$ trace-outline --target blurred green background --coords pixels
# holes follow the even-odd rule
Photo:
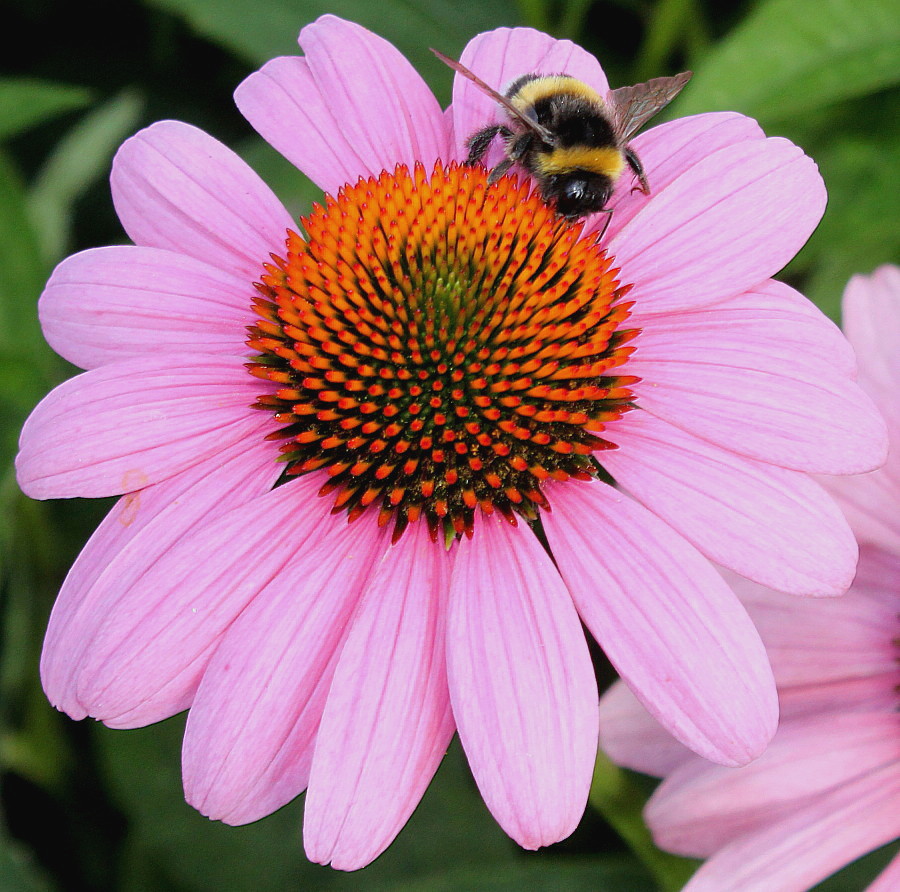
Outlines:
[[[577,41],[599,56],[614,87],[691,67],[696,75],[670,115],[731,108],[758,118],[768,133],[792,138],[818,162],[829,189],[829,206],[820,228],[783,275],[834,317],[848,276],[900,258],[900,91],[900,0],[658,0],[493,0],[337,0],[99,0],[83,5],[51,0],[4,0],[0,42],[0,606],[0,892],[11,890],[353,890],[647,890],[680,888],[692,865],[654,851],[638,819],[650,783],[600,762],[591,807],[573,838],[538,854],[521,852],[486,814],[456,743],[418,811],[392,848],[369,869],[349,876],[305,862],[300,839],[302,799],[251,827],[231,828],[209,822],[182,802],[178,761],[183,716],[137,732],[110,731],[92,722],[75,723],[51,709],[41,693],[37,670],[43,628],[60,581],[108,502],[36,503],[19,495],[11,468],[20,426],[32,406],[54,385],[74,372],[43,343],[36,317],[36,298],[55,263],[77,249],[125,241],[111,206],[107,178],[112,155],[123,138],[156,119],[174,117],[198,125],[238,150],[271,184],[294,213],[302,213],[318,195],[314,187],[256,137],[234,108],[230,93],[241,79],[273,55],[295,52],[299,28],[327,11],[359,21],[391,40],[417,65],[446,105],[452,74],[427,51],[432,45],[455,57],[474,34],[500,25],[527,24]],[[822,891],[860,890],[889,853],[881,851],[823,884]]]

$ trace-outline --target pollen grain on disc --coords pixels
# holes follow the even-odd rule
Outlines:
[[[581,226],[560,218],[526,183],[508,176],[489,186],[484,168],[437,163],[430,176],[419,163],[411,172],[405,165],[345,187],[300,221],[305,237],[289,231],[283,255],[266,264],[255,301],[259,321],[250,328],[249,346],[260,353],[248,367],[253,375],[277,384],[277,390],[260,396],[256,406],[274,413],[287,476],[323,468],[329,478],[321,494],[333,493],[335,511],[346,511],[352,520],[368,509],[379,511],[380,523],[393,522],[395,541],[410,522],[425,519],[434,539],[472,533],[476,510],[530,520],[549,505],[541,484],[547,480],[589,479],[597,473],[592,454],[612,446],[600,436],[605,426],[631,408],[633,377],[617,374],[638,331],[624,327],[631,309],[610,259],[592,238],[581,238]]]

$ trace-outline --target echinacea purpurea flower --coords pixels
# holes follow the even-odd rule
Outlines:
[[[183,757],[186,798],[207,815],[236,824],[259,819],[307,789],[304,834],[310,858],[350,870],[368,862],[389,844],[418,802],[456,728],[487,806],[510,836],[531,849],[568,836],[584,809],[598,735],[596,686],[581,621],[651,710],[685,743],[712,759],[739,765],[760,754],[775,729],[776,704],[771,674],[756,630],[707,557],[790,591],[837,595],[851,580],[856,550],[841,514],[806,472],[850,473],[868,470],[883,458],[882,422],[851,381],[852,359],[838,332],[796,292],[770,279],[801,246],[823,213],[824,190],[814,164],[788,141],[765,139],[755,122],[735,114],[701,115],[657,127],[634,139],[654,191],[635,195],[625,177],[612,200],[612,222],[563,223],[514,176],[487,187],[484,169],[463,167],[466,136],[499,114],[490,99],[459,77],[447,113],[394,47],[358,26],[327,15],[300,33],[304,56],[274,59],[238,87],[237,105],[260,134],[330,195],[298,224],[248,166],[221,144],[185,123],[159,122],[124,143],[113,164],[112,187],[117,212],[134,245],[86,251],[60,264],[40,301],[44,331],[57,352],[89,371],[57,387],[37,408],[23,430],[17,473],[24,491],[36,498],[124,495],[73,565],[50,620],[41,673],[50,701],[77,719],[91,714],[113,727],[137,727],[189,709]],[[566,71],[605,93],[609,86],[597,61],[574,45],[527,29],[501,29],[474,38],[460,60],[490,83],[501,85],[524,71]]]

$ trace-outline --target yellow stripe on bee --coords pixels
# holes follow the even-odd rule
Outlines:
[[[625,159],[622,151],[614,147],[597,147],[578,146],[566,148],[557,148],[547,153],[539,152],[534,155],[534,164],[538,173],[546,176],[570,173],[577,169],[608,176],[613,180],[617,179],[624,169]]]
[[[603,101],[600,95],[586,84],[570,76],[556,75],[540,76],[533,80],[526,82],[510,99],[511,103],[517,108],[522,111],[543,99],[563,93],[582,98],[591,102],[603,105]]]

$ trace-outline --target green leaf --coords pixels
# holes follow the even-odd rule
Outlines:
[[[49,267],[42,260],[37,236],[28,216],[26,193],[17,171],[4,155],[0,154],[0,350],[10,350],[25,343],[27,348],[36,347],[42,340],[35,310],[35,301],[41,289]]]
[[[61,778],[70,765],[61,734],[61,716],[47,704],[37,670],[50,602],[60,580],[60,535],[51,517],[47,503],[29,500],[20,493],[9,467],[0,481],[0,504],[3,508],[0,524],[0,583],[4,592],[0,602],[0,770],[10,770],[47,789],[59,788]]]
[[[523,856],[514,861],[506,861],[477,868],[444,868],[434,874],[386,886],[365,884],[368,892],[457,892],[461,890],[477,890],[481,892],[520,892],[527,889],[531,892],[646,892],[654,887],[650,876],[632,861],[615,856],[563,858]]]
[[[58,115],[86,106],[92,99],[93,93],[85,88],[25,78],[0,78],[0,140],[15,136]]]
[[[179,753],[184,719],[178,718],[136,731],[111,731],[98,725],[93,728],[108,786],[129,821],[123,873],[115,887],[123,892],[141,892],[146,889],[176,889],[180,892],[217,892],[228,889],[280,892],[287,889],[387,892],[453,892],[460,889],[477,889],[486,892],[543,892],[648,892],[654,883],[644,868],[629,857],[617,855],[595,857],[571,856],[552,849],[526,854],[509,839],[490,816],[475,787],[459,743],[455,740],[417,810],[388,850],[364,870],[349,874],[308,863],[302,848],[302,796],[256,824],[233,828],[204,818],[184,803],[179,774]]]
[[[547,31],[550,29],[553,16],[553,11],[551,8],[551,3],[546,0],[518,0],[518,7],[522,16],[523,21],[527,26],[541,30]]]
[[[798,256],[783,273],[789,280],[802,274],[802,289],[818,306],[835,319],[839,319],[841,295],[849,278],[856,273],[869,273],[881,264],[900,261],[900,192],[896,187],[896,174],[893,160],[900,156],[900,129],[896,126],[871,127],[871,121],[900,122],[900,92],[890,91],[869,98],[866,102],[849,103],[827,115],[814,115],[807,119],[802,130],[787,129],[787,135],[805,146],[818,163],[830,195],[822,223]]]
[[[713,110],[734,109],[758,118],[766,123],[788,119],[847,98],[863,95],[900,81],[900,8],[895,0],[764,0],[698,67],[694,79],[681,98],[679,111],[684,115]]]
[[[697,0],[659,0],[653,6],[639,56],[636,64],[635,81],[644,81],[664,73],[670,60],[681,47],[689,47],[694,54],[709,42],[702,4]]]
[[[827,313],[837,319],[842,294],[848,279],[856,273],[870,273],[880,264],[900,260],[900,230],[897,225],[900,215],[900,192],[896,187],[896,169],[887,159],[900,157],[900,141],[895,134],[892,140],[850,135],[819,155],[819,162],[829,188],[829,206],[822,223],[806,248],[813,265],[804,293]]]
[[[658,881],[662,889],[673,892],[682,888],[696,868],[696,862],[666,853],[656,847],[643,820],[642,813],[646,797],[631,774],[615,765],[600,751],[595,767],[590,796],[590,804],[599,811],[627,843],[633,852]]]
[[[13,166],[0,153],[0,476],[7,474],[17,444],[19,429],[28,411],[58,378],[60,362],[44,340],[37,318],[37,300],[48,272],[48,266],[41,257],[37,236],[29,220],[25,191]],[[8,503],[3,498],[5,486],[0,495],[0,516],[7,516]]]
[[[300,797],[276,813],[250,826],[232,827],[206,819],[184,802],[180,776],[180,745],[184,722],[181,716],[148,728],[131,731],[111,731],[98,725],[92,728],[110,788],[120,809],[129,817],[126,865],[118,888],[128,892],[150,889],[177,889],[183,892],[219,892],[224,889],[252,889],[256,892],[282,892],[286,889],[358,890],[363,875],[366,889],[390,889],[399,884],[434,875],[451,863],[458,867],[491,865],[500,874],[522,856],[492,819],[476,791],[458,743],[454,743],[418,809],[390,848],[362,874],[348,874],[308,863],[303,851],[301,834],[303,801]]]
[[[296,38],[300,28],[327,12],[359,23],[381,35],[398,47],[428,79],[438,82],[446,73],[443,66],[428,50],[432,45],[450,55],[458,54],[468,39],[476,33],[502,25],[514,25],[519,18],[515,3],[510,0],[495,0],[491,4],[478,0],[417,0],[384,0],[376,4],[367,0],[258,0],[252,4],[242,0],[145,0],[150,3],[187,20],[197,32],[257,65],[279,54],[299,54]],[[449,96],[449,75],[444,78]]]
[[[0,831],[0,892],[50,892],[53,888],[35,864],[25,848],[12,840]]]
[[[185,803],[180,778],[180,746],[185,722],[183,716],[146,728],[129,731],[111,731],[99,725],[92,727],[106,781],[104,785],[128,819],[124,873],[114,887],[127,892],[148,889],[200,890],[249,889],[265,892],[291,888],[291,877],[305,866],[298,831],[300,811],[296,802],[272,817],[245,828],[234,828],[208,820]]]
[[[68,248],[74,204],[95,181],[108,174],[112,155],[124,138],[137,127],[143,103],[139,97],[127,91],[102,105],[87,115],[62,138],[43,166],[29,193],[29,212],[39,235],[43,256],[53,263],[61,258]]]

